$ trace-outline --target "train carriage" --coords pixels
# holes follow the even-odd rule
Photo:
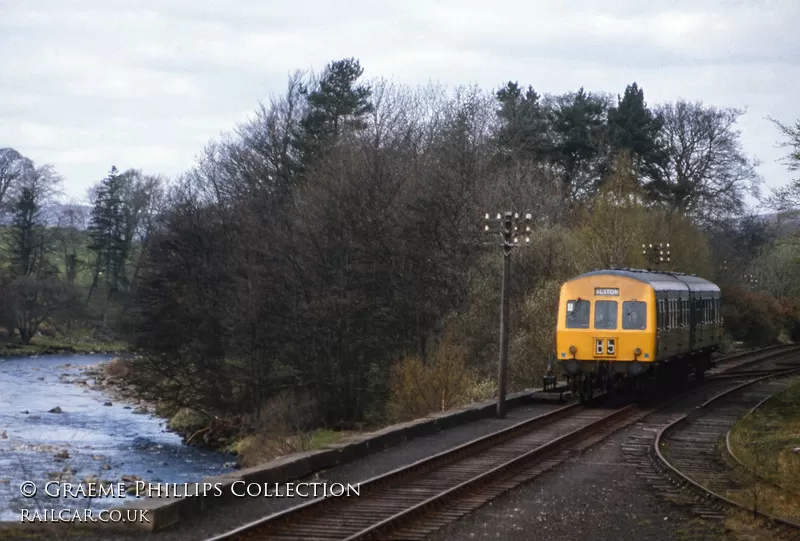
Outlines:
[[[720,346],[722,339],[722,319],[720,311],[720,288],[714,284],[697,276],[670,272],[659,272],[631,269],[592,270],[563,284],[559,301],[556,357],[584,400],[589,398],[596,387],[614,387],[627,377],[637,378],[649,374],[661,379],[681,378],[692,369],[699,378],[711,365],[711,354]]]

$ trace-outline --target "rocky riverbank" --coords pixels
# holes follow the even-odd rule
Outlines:
[[[198,444],[213,450],[226,451],[225,446],[218,446],[204,441],[202,437],[198,438],[198,434],[202,435],[209,422],[203,415],[188,409],[172,410],[157,402],[143,399],[129,379],[133,369],[133,356],[122,356],[84,368],[78,377],[72,379],[66,374],[62,374],[65,382],[99,389],[112,399],[104,405],[110,406],[116,403],[124,404],[124,408],[133,409],[133,413],[154,415],[167,421],[167,429],[180,436],[186,444]],[[232,460],[226,467],[237,468],[238,464]]]
[[[17,357],[0,360],[0,500],[0,520],[19,520],[19,509],[48,509],[56,505],[79,509],[91,506],[96,508],[119,503],[103,498],[86,501],[82,498],[60,499],[56,498],[28,499],[20,497],[19,489],[21,482],[32,481],[42,489],[47,481],[60,481],[87,487],[120,483],[134,487],[136,482],[155,483],[184,483],[230,471],[233,456],[184,445],[180,437],[167,428],[164,420],[154,416],[155,406],[138,399],[115,371],[120,367],[109,356],[72,355],[68,356]]]
[[[133,409],[135,414],[149,414],[158,415],[157,404],[144,400],[137,396],[135,388],[127,382],[126,377],[130,370],[130,358],[117,357],[108,361],[98,363],[94,365],[81,367],[79,374],[62,373],[59,377],[63,383],[69,383],[94,389],[99,390],[111,399],[103,404],[110,407],[116,402],[125,404],[124,409]]]

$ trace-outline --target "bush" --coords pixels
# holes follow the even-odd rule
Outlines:
[[[781,315],[782,325],[790,340],[794,342],[800,342],[800,299],[793,297],[783,297],[778,300],[781,310]]]
[[[244,467],[251,467],[283,455],[311,449],[313,435],[311,429],[317,409],[315,400],[306,393],[286,391],[274,396],[263,406],[257,418],[249,421],[248,433],[241,437],[229,449],[238,455],[239,464]]]
[[[169,429],[190,438],[191,434],[208,426],[210,419],[205,415],[189,408],[183,408],[170,418],[167,425]]]
[[[509,355],[509,386],[511,390],[519,390],[539,385],[547,367],[548,359],[552,358],[555,347],[555,339],[557,320],[558,301],[560,293],[560,282],[548,281],[538,285],[517,309],[518,313],[515,319],[519,322],[512,331],[512,338]]]
[[[129,367],[126,361],[120,358],[115,358],[108,363],[105,367],[105,374],[109,377],[126,377],[129,373]]]
[[[723,305],[722,311],[726,329],[734,340],[741,340],[750,346],[761,347],[776,343],[783,327],[784,311],[776,299],[765,293],[749,291],[733,286],[725,286],[722,291]]]
[[[390,386],[391,395],[388,407],[390,418],[398,421],[422,417],[434,411],[443,411],[485,398],[487,394],[494,392],[494,386],[479,379],[466,363],[466,349],[456,343],[453,332],[447,332],[433,354],[429,364],[424,364],[418,357],[411,357],[400,361],[393,367]]]

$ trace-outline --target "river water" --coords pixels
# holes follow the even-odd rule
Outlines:
[[[124,476],[135,476],[152,483],[195,483],[203,477],[232,471],[226,464],[233,461],[233,456],[184,445],[179,436],[166,430],[165,421],[148,414],[137,414],[130,405],[113,402],[111,407],[103,404],[114,400],[99,390],[86,386],[65,382],[79,377],[81,368],[111,359],[103,355],[62,355],[18,358],[0,358],[0,520],[19,521],[22,509],[99,509],[119,505],[125,501],[117,498],[87,499],[81,497],[53,498],[44,495],[46,483],[61,474],[61,482],[77,485],[90,475],[116,483]],[[28,500],[21,496],[20,485],[28,480],[38,487],[38,496]],[[63,413],[47,413],[58,406]]]

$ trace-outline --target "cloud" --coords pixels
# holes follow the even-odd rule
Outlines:
[[[277,2],[202,0],[75,0],[67,3],[60,0],[5,0],[0,25],[0,105],[0,145],[13,146],[40,163],[53,163],[67,180],[66,192],[78,198],[114,164],[173,176],[188,168],[207,140],[231,128],[271,94],[284,92],[287,75],[296,69],[322,69],[330,60],[350,56],[360,57],[368,77],[386,76],[412,85],[435,81],[453,85],[476,83],[491,89],[510,79],[533,85],[538,91],[554,93],[584,88],[620,94],[634,79],[642,85],[651,104],[683,97],[723,106],[748,107],[741,124],[747,150],[763,159],[762,172],[773,185],[785,182],[791,177],[777,162],[782,152],[774,146],[777,133],[765,117],[770,115],[792,122],[800,113],[792,92],[800,74],[800,35],[794,28],[800,17],[800,3],[793,1],[676,0],[666,3],[609,0],[537,1],[508,1],[500,5],[480,0],[411,1],[388,4],[359,0],[345,4],[312,0]]]

